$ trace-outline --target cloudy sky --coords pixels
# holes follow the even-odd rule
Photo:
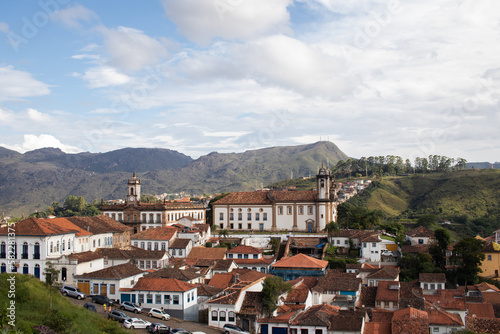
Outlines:
[[[0,146],[23,152],[42,147],[58,147],[67,152],[104,152],[125,147],[159,147],[177,150],[195,158],[213,151],[237,152],[264,147],[312,143],[321,140],[330,140],[352,157],[392,154],[410,158],[434,154],[465,158],[469,161],[500,161],[500,115],[498,111],[500,87],[500,2],[493,0],[415,0],[216,0],[100,1],[40,0],[40,1],[0,1]]]

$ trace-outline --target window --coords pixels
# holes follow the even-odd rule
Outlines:
[[[3,240],[1,243],[0,250],[0,258],[4,258],[5,260],[6,256],[6,244]]]
[[[36,242],[34,246],[34,254],[33,258],[36,259],[40,259],[40,246],[39,242]],[[69,243],[68,245],[68,250],[69,248]],[[4,252],[4,251],[5,250],[1,251]]]
[[[159,250],[159,246],[158,242],[155,242],[154,246],[154,250],[157,251]]]
[[[145,262],[146,264],[146,269],[151,269],[151,264],[149,260]]]
[[[488,261],[492,261],[492,256],[490,253],[488,256],[487,254],[487,259]]]
[[[322,334],[323,333],[322,329],[316,329],[315,334]]]
[[[248,259],[248,254],[244,254],[244,258],[247,259]]]
[[[238,254],[238,259],[241,259],[242,258],[242,254]]]
[[[171,300],[170,295],[164,295],[164,304],[169,305]]]
[[[263,213],[263,221],[267,221],[267,213]]]
[[[144,303],[144,294],[138,294],[138,302],[142,304]]]
[[[224,224],[222,223],[218,226],[222,229],[224,228]]]
[[[155,304],[161,304],[161,296],[160,294],[156,294],[155,297]]]
[[[144,269],[144,261],[142,260],[140,261],[139,262],[139,267],[142,269]]]
[[[308,334],[308,329],[306,328],[302,328],[301,330],[301,334]]]
[[[218,319],[218,315],[217,311],[212,311],[212,321],[217,321]]]
[[[110,294],[115,294],[115,284],[110,284]]]
[[[95,283],[94,282],[93,287],[94,294],[100,294],[99,289],[99,284]]]
[[[345,240],[345,245],[348,245],[349,244],[348,240]]]
[[[178,305],[179,303],[179,297],[178,295],[174,295],[173,298],[173,303],[174,305]]]
[[[251,221],[252,220],[252,216],[251,218],[252,214],[251,213],[247,213],[247,220]]]
[[[230,225],[230,229],[234,229],[234,225],[232,222]]]
[[[224,311],[220,311],[219,314],[219,321],[226,321],[226,312]]]
[[[167,243],[163,242],[161,244],[161,250],[164,251],[166,250],[166,244]]]
[[[303,207],[304,206],[299,206],[298,209],[298,213],[299,215],[303,215],[304,212]]]
[[[241,221],[242,221],[242,213],[238,213],[238,220]]]
[[[340,240],[338,238],[336,241],[337,244],[340,244]]]
[[[161,223],[161,214],[157,214],[156,218],[156,222],[159,223]]]
[[[430,288],[431,290],[435,290],[435,284],[430,284]]]
[[[238,229],[242,230],[240,229],[242,229],[242,225],[240,222],[238,225]]]
[[[235,320],[235,313],[233,311],[229,311],[228,314],[228,321],[230,322],[234,322]]]
[[[153,295],[149,293],[147,295],[147,303],[150,304],[153,302]]]
[[[292,214],[292,206],[288,206],[287,209],[287,214],[290,215]]]
[[[22,257],[20,258],[24,259],[28,259],[28,243],[26,242],[23,243],[22,252]],[[64,249],[64,241],[63,243],[63,251]]]
[[[233,258],[233,254],[228,254],[229,259],[230,258]]]
[[[363,247],[366,248],[367,247],[367,243],[363,243]]]
[[[152,261],[152,269],[157,269],[157,261]]]
[[[141,242],[140,247],[140,248],[145,249],[145,242]]]
[[[220,221],[224,220],[224,213],[221,212],[219,215],[219,220],[222,220]]]
[[[254,259],[258,259],[258,254],[254,254],[253,257]]]
[[[313,214],[313,207],[312,206],[308,206],[308,214],[311,215]]]
[[[433,332],[439,332],[439,327],[433,327]]]
[[[234,220],[234,214],[232,213],[230,213],[229,220],[232,220],[230,221]]]
[[[281,206],[279,207],[278,208],[278,214],[281,215],[283,214],[283,207]]]
[[[248,224],[247,225],[247,229],[250,230],[252,229],[252,224],[250,223]]]
[[[258,221],[260,220],[260,215],[261,214],[257,213],[255,215],[255,220]]]
[[[372,243],[372,247],[376,247],[376,243]]]
[[[142,222],[146,223],[147,221],[147,215],[146,214],[142,214]]]
[[[147,244],[147,250],[152,250],[152,244],[153,243],[149,242]]]
[[[424,240],[422,239],[418,239],[418,244],[424,244]]]
[[[423,289],[426,290],[428,289],[428,284],[426,283],[423,284]]]

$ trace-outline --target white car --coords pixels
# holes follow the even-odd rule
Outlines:
[[[156,308],[151,308],[148,313],[149,316],[152,317],[159,318],[164,320],[168,320],[170,319],[170,315],[164,311],[160,309]]]
[[[152,324],[150,322],[137,318],[130,318],[132,319],[125,320],[123,324],[125,328],[129,328],[132,329],[136,328],[145,329]]]

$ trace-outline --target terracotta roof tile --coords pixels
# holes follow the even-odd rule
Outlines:
[[[272,265],[273,268],[294,268],[298,269],[301,268],[305,268],[324,269],[328,265],[328,261],[320,260],[308,256],[303,254],[298,254],[291,257],[284,258],[277,262]]]
[[[164,257],[166,253],[165,251],[151,251],[140,248],[131,245],[130,249],[105,248],[99,248],[95,250],[96,254],[98,254],[102,257],[106,257],[109,259],[160,259]]]
[[[206,284],[200,284],[197,288],[197,295],[200,296],[207,296],[211,297],[223,291],[223,289],[219,288]]]
[[[215,263],[212,269],[214,270],[225,271],[229,271],[230,268],[233,263],[233,259],[226,259],[222,260],[215,260]]]
[[[421,282],[440,283],[446,283],[446,275],[443,273],[420,273],[419,276],[419,281]]]
[[[486,302],[494,304],[500,304],[500,293],[496,292],[482,292],[483,301]]]
[[[260,204],[264,205],[273,203],[274,202],[312,202],[316,199],[317,193],[316,191],[278,191],[270,190],[272,191],[239,192],[235,192],[228,195],[215,202],[214,205],[241,204]]]
[[[456,289],[441,289],[437,291],[437,294],[433,294],[425,295],[425,299],[430,302],[446,310],[461,311],[465,311],[466,309],[465,291]]]
[[[151,277],[156,278],[170,278],[182,281],[188,281],[202,277],[202,273],[198,270],[194,268],[181,269],[177,268],[161,268],[147,275],[146,277],[151,278]]]
[[[176,292],[185,292],[197,288],[197,285],[181,281],[176,279],[166,278],[141,277],[132,289],[136,291],[153,291]]]
[[[319,292],[330,291],[357,291],[361,289],[361,278],[356,278],[356,274],[352,273],[340,273],[329,270],[326,275],[320,278],[317,285],[312,289]]]
[[[227,251],[228,255],[229,253],[236,254],[261,254],[262,252],[263,251],[259,249],[252,246],[243,245],[239,245]]]
[[[187,257],[187,258],[204,259],[225,259],[226,257],[226,253],[227,249],[223,247],[219,248],[194,247],[191,251]]]
[[[234,277],[232,274],[228,273],[220,274],[222,273],[215,273],[209,283],[212,286],[220,288],[226,288],[234,283]]]
[[[466,330],[472,331],[476,333],[500,333],[500,318],[484,318],[468,316],[466,319]]]
[[[495,291],[496,292],[500,292],[500,289],[499,289],[494,285],[484,282],[475,285],[479,291],[484,292],[491,292]]]
[[[384,281],[380,281],[378,284],[377,290],[376,301],[389,301],[398,302],[399,298],[399,282]]]
[[[122,233],[126,231],[133,230],[133,228],[129,226],[123,224],[105,215],[99,215],[101,216],[85,217],[67,217],[66,219],[79,227],[84,230],[88,229],[91,233],[95,234],[108,233]]]
[[[381,309],[375,309],[373,310],[372,311],[372,321],[381,323],[386,322],[390,323],[392,320],[394,313],[394,311],[392,311]]]
[[[429,246],[427,245],[402,245],[401,248],[401,252],[404,253],[429,253]]]
[[[406,308],[401,310],[395,311],[392,320],[392,324],[391,329],[393,334],[407,333],[418,334],[429,334],[429,318],[427,312],[418,310],[413,308]]]
[[[361,289],[360,300],[358,306],[359,307],[371,308],[375,308],[376,299],[377,293],[377,287],[374,286],[370,287],[366,286],[362,286]]]
[[[126,278],[140,274],[144,272],[131,263],[127,262],[128,263],[118,265],[87,273],[80,275],[75,275],[75,277],[80,278],[108,279],[122,279]]]
[[[469,316],[472,316],[484,318],[495,318],[495,313],[493,307],[491,303],[466,303],[467,311]]]
[[[82,229],[69,221],[65,218],[60,218],[46,219],[30,217],[16,223],[12,226],[8,227],[7,226],[0,228],[0,235],[6,235],[9,233],[9,229],[15,229],[16,236],[45,236],[75,233],[77,236],[92,235],[92,233]]]
[[[464,326],[463,322],[459,314],[447,312],[443,310],[431,309],[427,311],[429,318],[429,325],[452,326]]]
[[[399,269],[391,266],[385,266],[381,268],[381,269],[366,276],[366,278],[379,279],[388,279],[395,280],[398,278],[399,274]]]
[[[318,305],[314,305],[310,307],[304,312],[297,316],[292,322],[293,325],[308,326],[313,326],[330,327],[332,321],[332,317],[339,314],[340,309],[339,307],[327,304],[322,304]]]
[[[422,294],[422,290],[417,280],[411,282],[400,282],[399,301],[399,305],[418,309],[423,310],[425,309],[425,305],[424,300]]]
[[[176,237],[177,229],[167,226],[155,228],[150,228],[139,232],[131,236],[131,240],[171,240]]]
[[[189,239],[180,238],[176,238],[173,242],[170,243],[169,248],[170,249],[186,249],[192,241]]]
[[[86,251],[86,252],[75,253],[68,255],[68,258],[72,259],[77,260],[78,263],[82,263],[92,261],[98,259],[102,259],[103,257],[95,252],[90,251]]]
[[[274,260],[275,259],[261,258],[259,259],[232,259],[236,264],[240,266],[243,265],[249,266],[254,265],[262,266],[263,264],[264,266],[272,264]]]
[[[364,329],[363,334],[391,334],[391,323],[389,322],[366,322],[365,325]]]
[[[423,226],[419,226],[415,228],[406,233],[407,236],[414,237],[423,237],[434,238],[434,232],[428,229]]]
[[[285,300],[285,303],[294,303],[292,304],[299,303],[303,304],[306,302],[307,298],[309,295],[309,290],[307,289],[298,289],[296,288],[289,292]]]
[[[254,315],[258,315],[262,314],[262,303],[261,292],[258,292],[248,291],[245,293],[245,297],[242,303],[242,305],[240,309],[239,314]]]

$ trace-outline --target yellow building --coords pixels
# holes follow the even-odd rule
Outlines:
[[[494,279],[499,279],[500,263],[500,246],[498,243],[491,241],[486,241],[483,252],[485,254],[485,258],[482,262],[480,267],[482,271],[479,275],[482,277]],[[479,238],[483,241],[485,239]]]

